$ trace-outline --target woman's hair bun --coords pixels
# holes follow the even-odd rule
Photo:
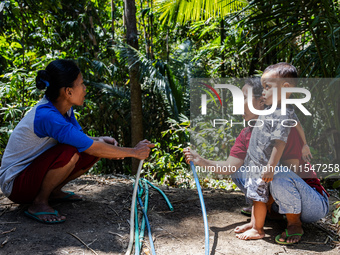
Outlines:
[[[42,90],[49,86],[50,78],[50,77],[47,71],[45,70],[39,70],[36,79],[36,87],[40,90]]]

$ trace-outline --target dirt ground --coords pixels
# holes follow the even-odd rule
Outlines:
[[[54,207],[67,217],[66,223],[54,225],[42,224],[24,216],[24,211],[28,206],[13,204],[0,192],[0,254],[51,254],[55,255],[70,254],[125,254],[129,239],[129,223],[132,188],[132,181],[126,178],[110,176],[102,177],[87,175],[67,185],[66,190],[73,191],[83,196],[85,201],[78,202],[53,204]],[[206,205],[210,230],[210,254],[336,254],[340,254],[340,246],[331,240],[336,238],[335,233],[339,234],[339,230],[329,224],[329,217],[315,224],[303,224],[305,233],[300,243],[293,246],[278,245],[274,241],[275,236],[283,231],[285,227],[285,221],[266,221],[266,236],[263,240],[243,241],[236,238],[233,229],[237,226],[251,220],[246,216],[240,214],[240,209],[245,206],[244,195],[240,192],[228,192],[224,190],[204,190],[204,197]],[[174,211],[170,212],[165,201],[157,191],[151,189],[148,214],[154,239],[156,253],[162,255],[172,254],[185,255],[195,255],[204,254],[204,230],[200,204],[196,190],[190,190],[161,187],[172,203]],[[148,247],[148,241],[146,238],[143,254],[150,254]],[[89,250],[82,242],[94,251]]]

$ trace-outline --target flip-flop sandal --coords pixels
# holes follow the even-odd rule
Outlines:
[[[83,199],[81,198],[70,198],[75,195],[75,193],[70,191],[65,191],[65,193],[67,193],[64,197],[60,198],[51,199],[52,202],[72,202],[83,201]]]
[[[248,208],[242,208],[241,211],[241,213],[247,216],[251,216],[251,209],[249,212]]]
[[[300,242],[301,238],[296,242],[290,243],[286,242],[287,238],[293,236],[298,236],[302,237],[303,233],[302,234],[298,233],[290,234],[289,236],[288,231],[288,229],[285,229],[286,236],[285,241],[280,241],[279,239],[281,238],[281,234],[277,235],[275,238],[275,242],[279,244],[288,245],[296,244],[296,243]]]
[[[35,220],[42,223],[49,224],[53,224],[65,222],[65,220],[48,221],[45,221],[39,218],[38,216],[43,215],[53,215],[58,216],[58,214],[59,214],[57,210],[53,211],[55,212],[43,212],[31,213],[27,211],[24,211],[24,212],[26,216]]]

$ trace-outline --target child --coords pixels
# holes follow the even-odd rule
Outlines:
[[[263,115],[259,117],[258,121],[263,121],[263,126],[259,127],[255,127],[252,134],[244,165],[248,167],[250,171],[247,175],[246,186],[247,190],[246,197],[253,201],[251,228],[241,234],[235,235],[239,238],[244,240],[249,239],[259,239],[265,236],[263,228],[267,211],[267,205],[269,194],[268,183],[273,180],[274,170],[278,164],[285,146],[290,130],[287,126],[291,126],[295,124],[291,119],[298,120],[292,107],[287,107],[286,115],[281,115],[281,87],[291,87],[295,86],[295,78],[297,78],[297,72],[295,67],[287,63],[279,63],[266,68],[261,79],[263,87],[264,103],[269,106],[273,104],[273,88],[277,88],[277,108],[274,113],[267,115]],[[297,125],[297,129],[300,135],[304,140],[306,145],[305,136],[303,131],[301,125]],[[285,126],[280,124],[285,119]]]

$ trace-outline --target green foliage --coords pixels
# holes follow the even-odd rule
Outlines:
[[[156,146],[151,155],[143,167],[145,176],[151,179],[156,180],[160,183],[180,187],[182,186],[187,187],[190,176],[187,172],[188,167],[184,160],[183,150],[186,145],[184,133],[188,133],[186,129],[189,124],[189,120],[184,115],[180,115],[180,124],[176,120],[170,119],[166,122],[170,124],[170,129],[162,132],[162,137],[159,141],[153,140]]]
[[[144,163],[142,175],[143,173],[146,178],[156,181],[160,184],[164,184],[177,187],[190,188],[194,188],[196,184],[189,166],[185,161],[183,150],[189,143],[187,137],[194,132],[190,128],[190,121],[183,115],[179,115],[180,122],[169,118],[167,122],[170,124],[170,129],[162,132],[162,139],[159,141],[154,141],[156,146],[148,160]],[[222,160],[227,158],[226,150],[228,154],[234,142],[234,138],[232,138],[232,129],[228,126],[221,126],[218,130],[211,127],[207,128],[201,124],[202,131],[204,132],[198,135],[208,142],[200,144],[201,148],[198,150],[202,156],[216,160]],[[207,188],[212,188],[235,189],[236,185],[232,183],[230,178],[224,179],[220,176],[202,171],[202,172],[197,173],[200,179],[201,186]],[[207,141],[211,139],[220,140],[224,133],[230,138],[230,141],[222,144],[215,144]],[[220,153],[216,157],[216,147]]]
[[[309,1],[233,1],[136,1],[139,51],[126,46],[125,30],[123,22],[124,0],[114,1],[114,11],[108,0],[56,0],[48,1],[18,0],[5,0],[0,3],[0,158],[10,134],[23,116],[43,95],[35,89],[35,77],[38,70],[43,68],[51,61],[58,58],[74,59],[81,68],[88,92],[84,107],[76,109],[76,115],[85,132],[92,136],[109,135],[115,137],[121,146],[130,146],[130,117],[129,66],[127,58],[132,57],[139,63],[142,88],[144,136],[158,145],[145,164],[145,175],[162,183],[192,188],[194,183],[182,152],[187,143],[184,133],[188,133],[189,99],[189,82],[191,78],[200,77],[209,78],[232,77],[241,78],[261,73],[267,65],[281,61],[291,62],[298,68],[302,77],[340,77],[339,37],[340,27],[338,2],[333,0]],[[313,119],[299,116],[306,133],[316,163],[328,163],[340,159],[339,85],[335,83],[324,86],[306,84],[313,97],[307,107],[313,113]],[[202,156],[212,159],[225,159],[241,128],[225,126],[216,129],[202,124],[191,130],[192,137],[200,135],[201,139],[197,147]],[[123,161],[101,160],[92,171],[96,173],[130,172],[130,160]],[[205,187],[232,187],[228,180],[217,180],[214,176],[202,175],[201,184]]]
[[[340,226],[340,201],[339,201],[334,204],[337,204],[336,209],[333,211],[332,216],[332,222],[335,224],[339,224]]]
[[[176,23],[184,23],[188,21],[193,21],[206,20],[210,18],[214,18],[218,17],[222,18],[231,13],[237,12],[247,5],[249,3],[245,0],[238,1],[232,0],[212,0],[214,1],[198,0],[194,1],[180,0],[173,1],[169,0],[157,0],[156,3],[158,10],[161,14],[159,18],[162,22],[163,26],[166,22],[169,26],[171,22]]]

